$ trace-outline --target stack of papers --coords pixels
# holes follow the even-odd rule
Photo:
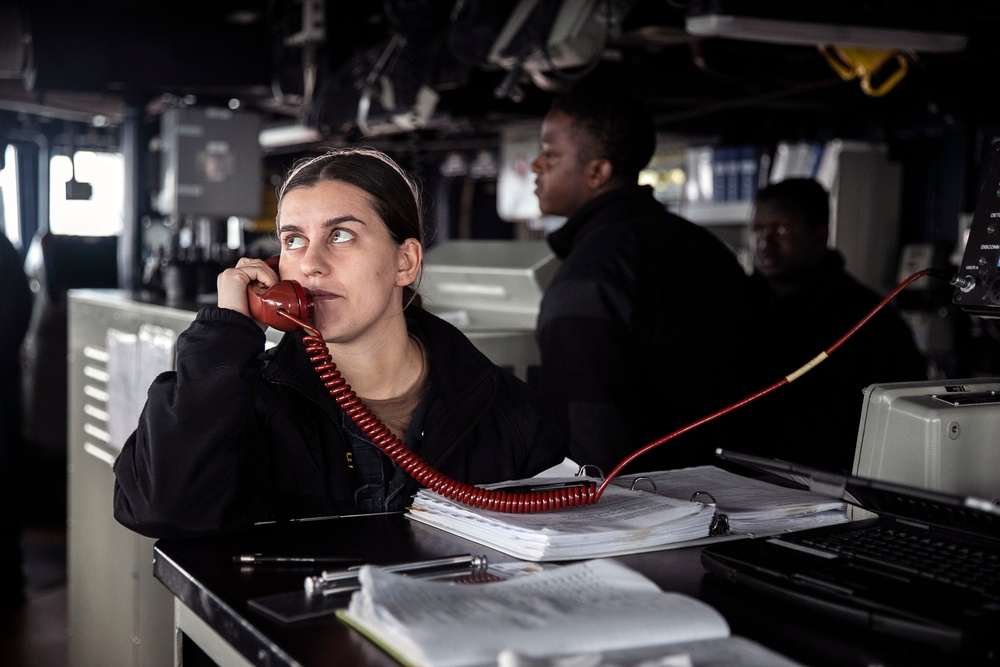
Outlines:
[[[406,517],[430,525],[520,559],[532,561],[572,560],[629,554],[660,549],[664,546],[707,537],[715,512],[711,504],[675,498],[609,485],[596,504],[537,513],[514,514],[472,508],[425,489],[419,491]],[[512,485],[523,485],[531,480],[517,480],[487,487],[499,489]],[[558,478],[569,483],[586,478]],[[556,478],[547,477],[546,483]]]

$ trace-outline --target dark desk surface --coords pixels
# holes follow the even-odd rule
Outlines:
[[[383,564],[461,554],[486,554],[492,563],[513,561],[511,557],[407,519],[399,513],[328,519],[258,527],[238,535],[192,540],[160,540],[154,547],[154,574],[158,580],[252,663],[273,665],[394,667],[399,664],[331,615],[293,623],[278,622],[247,605],[250,598],[302,590],[304,578],[324,568],[284,568],[273,565],[246,567],[233,562],[236,555],[254,553],[280,555],[357,557],[364,563]],[[698,546],[620,557],[620,561],[649,577],[665,590],[677,591],[708,601],[727,617],[733,633],[749,637],[805,664],[821,667],[886,666],[924,664],[952,664],[948,659],[930,654],[922,647],[909,643],[888,641],[872,634],[736,591],[703,572]]]

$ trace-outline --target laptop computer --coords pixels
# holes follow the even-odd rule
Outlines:
[[[819,528],[711,545],[702,550],[701,561],[707,571],[732,585],[767,594],[888,635],[924,643],[950,653],[960,653],[979,658],[998,655],[1000,645],[1000,506],[987,500],[953,495],[891,482],[823,471],[806,466],[719,449],[715,453],[722,459],[788,480],[818,493],[842,499],[866,511],[859,520]]]

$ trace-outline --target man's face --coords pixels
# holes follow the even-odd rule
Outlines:
[[[530,166],[536,175],[535,193],[538,198],[541,212],[546,215],[570,216],[595,194],[588,185],[587,170],[589,162],[586,157],[589,137],[578,128],[571,117],[559,111],[552,111],[543,120],[540,137],[541,145],[540,152]]]
[[[811,227],[798,211],[772,202],[763,202],[756,205],[750,225],[750,240],[753,253],[755,270],[770,279],[784,279],[791,278],[818,265],[825,253],[828,234],[828,225]]]

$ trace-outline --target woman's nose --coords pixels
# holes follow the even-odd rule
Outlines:
[[[306,250],[302,257],[301,269],[304,274],[313,275],[323,273],[329,269],[329,261],[325,254],[320,247],[310,245]]]

